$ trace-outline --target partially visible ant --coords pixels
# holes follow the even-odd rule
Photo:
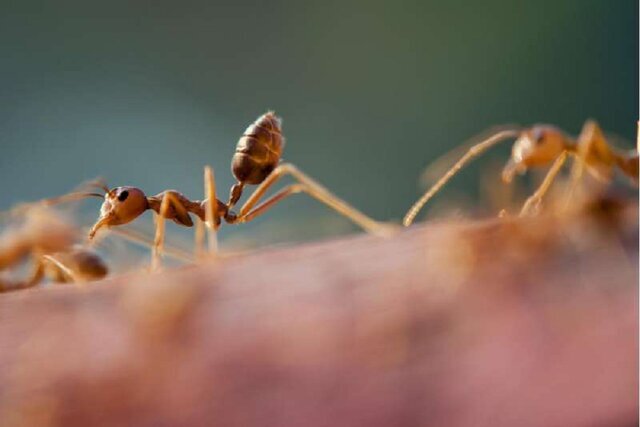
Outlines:
[[[29,278],[25,280],[20,280],[0,279],[0,292],[6,292],[24,289],[36,286],[46,279],[55,283],[70,283],[81,284],[85,282],[98,280],[104,278],[108,273],[108,267],[102,258],[96,253],[89,249],[78,246],[74,246],[71,250],[47,254],[34,255],[33,264],[34,262],[33,270]]]
[[[560,130],[550,125],[536,125],[531,128],[522,130],[516,128],[503,130],[474,145],[410,208],[403,220],[403,226],[410,226],[421,209],[449,180],[471,160],[498,143],[513,138],[517,138],[512,148],[511,158],[503,169],[502,180],[507,183],[511,182],[516,173],[524,174],[528,168],[542,167],[551,164],[551,167],[540,186],[526,201],[519,215],[524,216],[536,210],[570,154],[577,158],[571,173],[571,189],[575,186],[585,168],[591,175],[604,182],[610,182],[616,169],[628,177],[634,186],[638,187],[639,159],[637,149],[630,152],[622,152],[610,146],[598,124],[592,120],[588,120],[584,125],[580,134],[575,140]]]
[[[380,223],[368,217],[331,193],[325,188],[299,170],[294,165],[280,162],[284,144],[280,119],[272,112],[266,112],[247,128],[238,142],[232,161],[232,172],[238,182],[231,187],[228,203],[225,203],[216,198],[215,184],[211,168],[205,168],[205,199],[192,201],[178,191],[167,190],[149,198],[141,189],[129,186],[118,187],[111,189],[104,187],[105,194],[99,217],[89,232],[89,239],[93,238],[100,228],[125,224],[134,220],[147,210],[154,210],[158,215],[156,247],[160,248],[164,239],[163,219],[169,219],[180,225],[192,227],[191,213],[208,225],[210,232],[217,230],[223,220],[229,224],[245,223],[254,219],[285,198],[296,193],[305,192],[351,220],[368,232],[376,234],[386,234],[391,230],[389,225]],[[290,175],[299,182],[287,186],[263,202],[258,204],[269,189],[281,178],[286,175]],[[246,185],[259,185],[236,214],[232,209],[240,199]],[[215,199],[214,205],[208,202]]]
[[[108,268],[105,262],[98,254],[91,250],[75,244],[70,250],[60,252],[42,256],[42,260],[38,265],[33,277],[39,280],[45,277],[56,283],[79,283],[97,280],[105,277],[108,273]]]
[[[47,278],[51,281],[61,283],[73,282],[78,283],[100,279],[107,275],[108,269],[101,257],[91,250],[74,244],[78,236],[77,229],[51,212],[36,209],[25,212],[26,220],[24,224],[19,227],[11,229],[0,236],[0,270],[5,270],[20,264],[26,259],[31,259],[33,266],[33,271],[27,280],[14,280],[4,279],[0,281],[0,292],[22,289],[37,285]]]

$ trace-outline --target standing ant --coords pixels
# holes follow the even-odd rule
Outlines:
[[[513,146],[510,159],[503,169],[502,180],[507,183],[511,182],[515,174],[524,174],[529,168],[546,166],[551,163],[551,168],[536,191],[527,199],[520,213],[522,215],[528,214],[538,207],[543,197],[555,179],[570,154],[577,158],[571,173],[571,188],[579,180],[585,168],[593,176],[601,181],[608,182],[612,180],[615,169],[619,170],[630,179],[633,185],[638,186],[639,157],[637,149],[627,153],[619,151],[609,145],[599,125],[594,120],[587,120],[580,134],[575,140],[557,128],[547,125],[536,125],[531,128],[522,130],[516,128],[503,130],[474,145],[409,209],[403,220],[403,226],[410,226],[420,210],[449,180],[471,160],[498,143],[513,138],[517,138]]]
[[[280,119],[272,112],[266,112],[247,128],[239,140],[232,160],[231,169],[237,183],[232,186],[227,204],[217,199],[213,174],[210,168],[205,168],[205,199],[192,201],[178,191],[166,190],[154,196],[146,196],[144,192],[136,187],[126,186],[111,189],[104,187],[105,194],[99,217],[89,232],[89,239],[93,238],[100,228],[125,224],[134,220],[147,210],[154,210],[158,215],[155,247],[159,250],[164,239],[164,219],[169,219],[180,225],[192,227],[191,213],[207,224],[210,232],[210,243],[215,240],[211,238],[223,220],[229,224],[237,224],[251,221],[285,198],[296,193],[305,192],[346,217],[370,233],[385,234],[389,232],[389,226],[373,220],[334,195],[321,185],[291,164],[286,163],[280,164],[284,143]],[[285,187],[262,203],[258,204],[270,188],[284,175],[290,175],[298,182]],[[231,210],[240,201],[245,185],[259,185],[236,213]],[[209,201],[216,201],[212,205]]]

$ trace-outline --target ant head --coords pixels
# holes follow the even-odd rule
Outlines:
[[[567,136],[561,131],[551,126],[537,125],[522,132],[512,147],[512,153],[509,161],[503,170],[502,177],[505,182],[511,182],[515,173],[524,174],[528,168],[547,165],[555,160],[567,147]]]
[[[100,210],[100,216],[98,220],[91,230],[89,235],[90,239],[94,236],[98,229],[104,226],[109,226],[125,224],[131,222],[149,208],[147,197],[139,188],[125,186],[123,187],[117,187],[107,192],[104,196],[104,201]]]

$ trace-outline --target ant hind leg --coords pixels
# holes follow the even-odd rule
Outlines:
[[[372,234],[387,235],[392,232],[392,227],[388,224],[381,223],[370,218],[330,192],[324,187],[291,164],[282,164],[277,167],[256,189],[242,207],[237,218],[232,222],[246,222],[256,217],[281,200],[295,193],[304,192],[328,206]],[[286,187],[256,208],[254,208],[268,190],[281,178],[286,175],[290,175],[299,182]]]

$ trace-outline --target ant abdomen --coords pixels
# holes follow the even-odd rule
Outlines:
[[[284,141],[281,130],[281,120],[272,112],[266,112],[247,128],[238,142],[232,161],[232,172],[240,184],[257,185],[264,181],[269,174],[275,169],[281,158]]]

